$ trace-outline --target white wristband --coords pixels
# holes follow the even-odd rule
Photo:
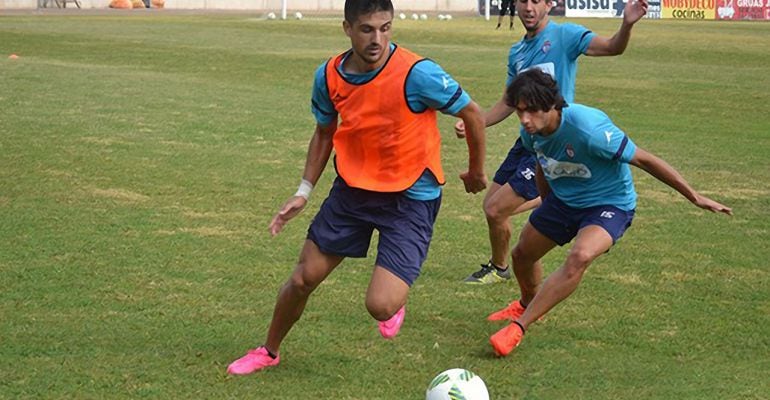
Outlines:
[[[297,191],[294,195],[295,196],[303,197],[304,199],[308,200],[311,193],[314,187],[312,183],[304,179],[302,179]]]

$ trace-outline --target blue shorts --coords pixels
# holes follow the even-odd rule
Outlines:
[[[598,206],[586,208],[575,208],[568,206],[551,193],[543,200],[541,205],[530,214],[529,221],[535,229],[561,246],[571,241],[584,226],[596,225],[601,227],[609,233],[613,240],[613,245],[631,225],[635,212],[634,210],[626,211],[610,205]]]
[[[434,200],[424,201],[411,199],[405,196],[403,192],[393,193],[374,192],[350,187],[338,176],[309,228],[307,238],[315,243],[323,253],[347,257],[366,258],[374,228],[379,232],[378,254],[376,264],[387,269],[411,286],[420,274],[422,264],[426,258],[433,232],[433,228],[441,203],[441,197]]]
[[[493,181],[501,186],[508,183],[515,192],[526,200],[533,200],[539,196],[535,181],[536,161],[535,156],[526,150],[523,146],[519,137],[505,159],[495,174]]]

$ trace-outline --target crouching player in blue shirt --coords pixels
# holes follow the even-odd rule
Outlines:
[[[542,203],[531,215],[511,253],[521,290],[536,294],[521,316],[492,336],[489,341],[498,355],[505,356],[518,346],[528,326],[570,295],[577,287],[588,266],[598,257],[609,250],[631,224],[636,206],[636,194],[628,163],[640,168],[677,191],[699,208],[732,215],[732,209],[696,192],[677,171],[660,158],[638,147],[600,110],[578,104],[566,104],[556,83],[551,76],[537,69],[532,69],[517,76],[507,90],[508,105],[514,108],[521,122],[520,134],[524,148],[537,156],[536,177]],[[567,244],[574,238],[575,242],[562,266],[551,274],[539,289],[540,276],[536,276],[535,262],[556,246]]]

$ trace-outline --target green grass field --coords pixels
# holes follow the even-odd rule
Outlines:
[[[266,231],[271,216],[298,185],[314,120],[309,110],[312,72],[325,59],[348,48],[339,19],[268,22],[253,14],[73,14],[0,16],[0,398],[179,399],[420,399],[434,374],[452,367],[470,368],[485,380],[494,399],[770,399],[770,281],[768,239],[770,232],[770,77],[770,23],[645,20],[638,24],[626,55],[609,59],[582,58],[576,100],[604,109],[638,144],[674,164],[697,189],[735,208],[733,219],[701,211],[652,178],[635,169],[640,198],[634,225],[611,252],[594,263],[577,292],[531,329],[521,347],[505,360],[494,357],[486,340],[501,326],[485,322],[485,315],[518,297],[516,284],[469,288],[459,282],[488,257],[489,248],[480,195],[466,195],[456,175],[466,167],[466,145],[452,134],[453,118],[440,117],[448,181],[430,255],[411,294],[405,326],[394,341],[382,341],[363,304],[373,259],[346,261],[313,295],[304,316],[284,342],[281,366],[252,376],[233,378],[225,373],[226,364],[263,340],[277,291],[292,270],[308,225],[335,174],[328,167],[306,211],[274,239]],[[522,32],[493,31],[494,23],[468,17],[446,22],[396,21],[394,41],[439,62],[485,108],[502,95],[508,47]],[[488,129],[488,173],[490,177],[516,137],[514,118]],[[620,20],[573,20],[607,36],[616,30]],[[556,249],[545,259],[547,271],[557,268],[567,249]],[[514,219],[515,235],[527,216]]]

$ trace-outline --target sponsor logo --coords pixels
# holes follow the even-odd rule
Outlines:
[[[572,148],[571,144],[567,144],[566,149],[566,153],[569,158],[574,158],[574,154],[575,155],[573,147]]]
[[[606,10],[610,9],[610,0],[567,0],[566,3],[568,9],[579,10]]]
[[[602,211],[602,213],[600,215],[601,218],[610,219],[611,219],[614,217],[615,213],[610,211]]]
[[[546,40],[541,49],[541,51],[544,53],[542,54],[547,54],[551,47],[551,42],[548,40]]]
[[[592,174],[589,168],[585,164],[560,161],[546,157],[543,153],[538,150],[538,161],[546,177],[553,180],[565,177],[587,179],[592,177]]]
[[[715,19],[717,15],[717,9],[716,0],[662,0],[663,9],[665,17],[670,17],[678,19]]]

